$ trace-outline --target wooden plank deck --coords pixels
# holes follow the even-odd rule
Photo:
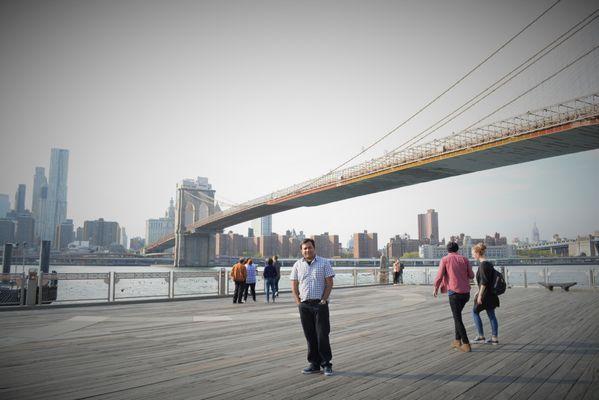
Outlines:
[[[0,399],[234,399],[302,399],[306,398],[329,399],[599,399],[599,292],[574,288],[569,292],[534,289],[510,289],[501,297],[502,305],[497,312],[500,325],[500,346],[474,345],[472,353],[464,354],[450,348],[453,325],[446,296],[434,300],[430,287],[407,286],[334,289],[331,307],[334,376],[303,375],[299,372],[306,364],[306,348],[296,309],[288,294],[282,294],[278,304],[264,304],[261,296],[255,304],[232,305],[230,299],[206,299],[194,301],[113,305],[0,312]],[[476,336],[470,314],[471,301],[463,314],[470,337]],[[483,319],[487,332],[490,328],[485,314]]]

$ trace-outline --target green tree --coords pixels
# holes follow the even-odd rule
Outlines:
[[[399,258],[407,259],[411,259],[420,258],[418,252],[406,252]]]

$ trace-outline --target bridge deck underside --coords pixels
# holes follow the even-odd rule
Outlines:
[[[599,148],[599,125],[593,125],[559,133],[511,143],[425,163],[352,183],[328,189],[294,199],[284,203],[295,207],[320,205],[354,197],[465,174],[526,162],[584,151],[591,150]]]
[[[591,150],[599,148],[599,125],[594,124],[518,141],[504,142],[465,152],[458,152],[440,157],[415,163],[351,181],[346,181],[305,194],[257,206],[195,228],[205,230],[218,230],[257,218],[300,207],[321,205],[364,195],[460,175],[557,156]],[[173,247],[175,238],[162,244],[158,250]]]

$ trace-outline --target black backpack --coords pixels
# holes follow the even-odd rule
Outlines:
[[[496,270],[494,270],[494,275],[493,279],[492,288],[493,292],[497,295],[501,295],[501,294],[505,293],[507,286],[506,282],[502,273]]]

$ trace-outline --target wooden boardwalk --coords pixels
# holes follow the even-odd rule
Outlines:
[[[264,304],[261,296],[256,304],[233,305],[230,299],[208,299],[193,301],[114,305],[0,312],[0,399],[314,399],[599,399],[599,292],[574,288],[569,292],[534,289],[511,289],[501,298],[502,306],[497,312],[500,325],[500,346],[473,345],[473,352],[465,354],[450,348],[453,327],[446,295],[434,300],[430,287],[395,286],[333,290],[331,312],[334,376],[304,375],[299,372],[306,364],[306,348],[297,313],[289,294],[282,294],[278,304]],[[476,336],[470,315],[471,301],[463,314],[469,335]],[[485,314],[483,320],[487,331],[489,325]]]

